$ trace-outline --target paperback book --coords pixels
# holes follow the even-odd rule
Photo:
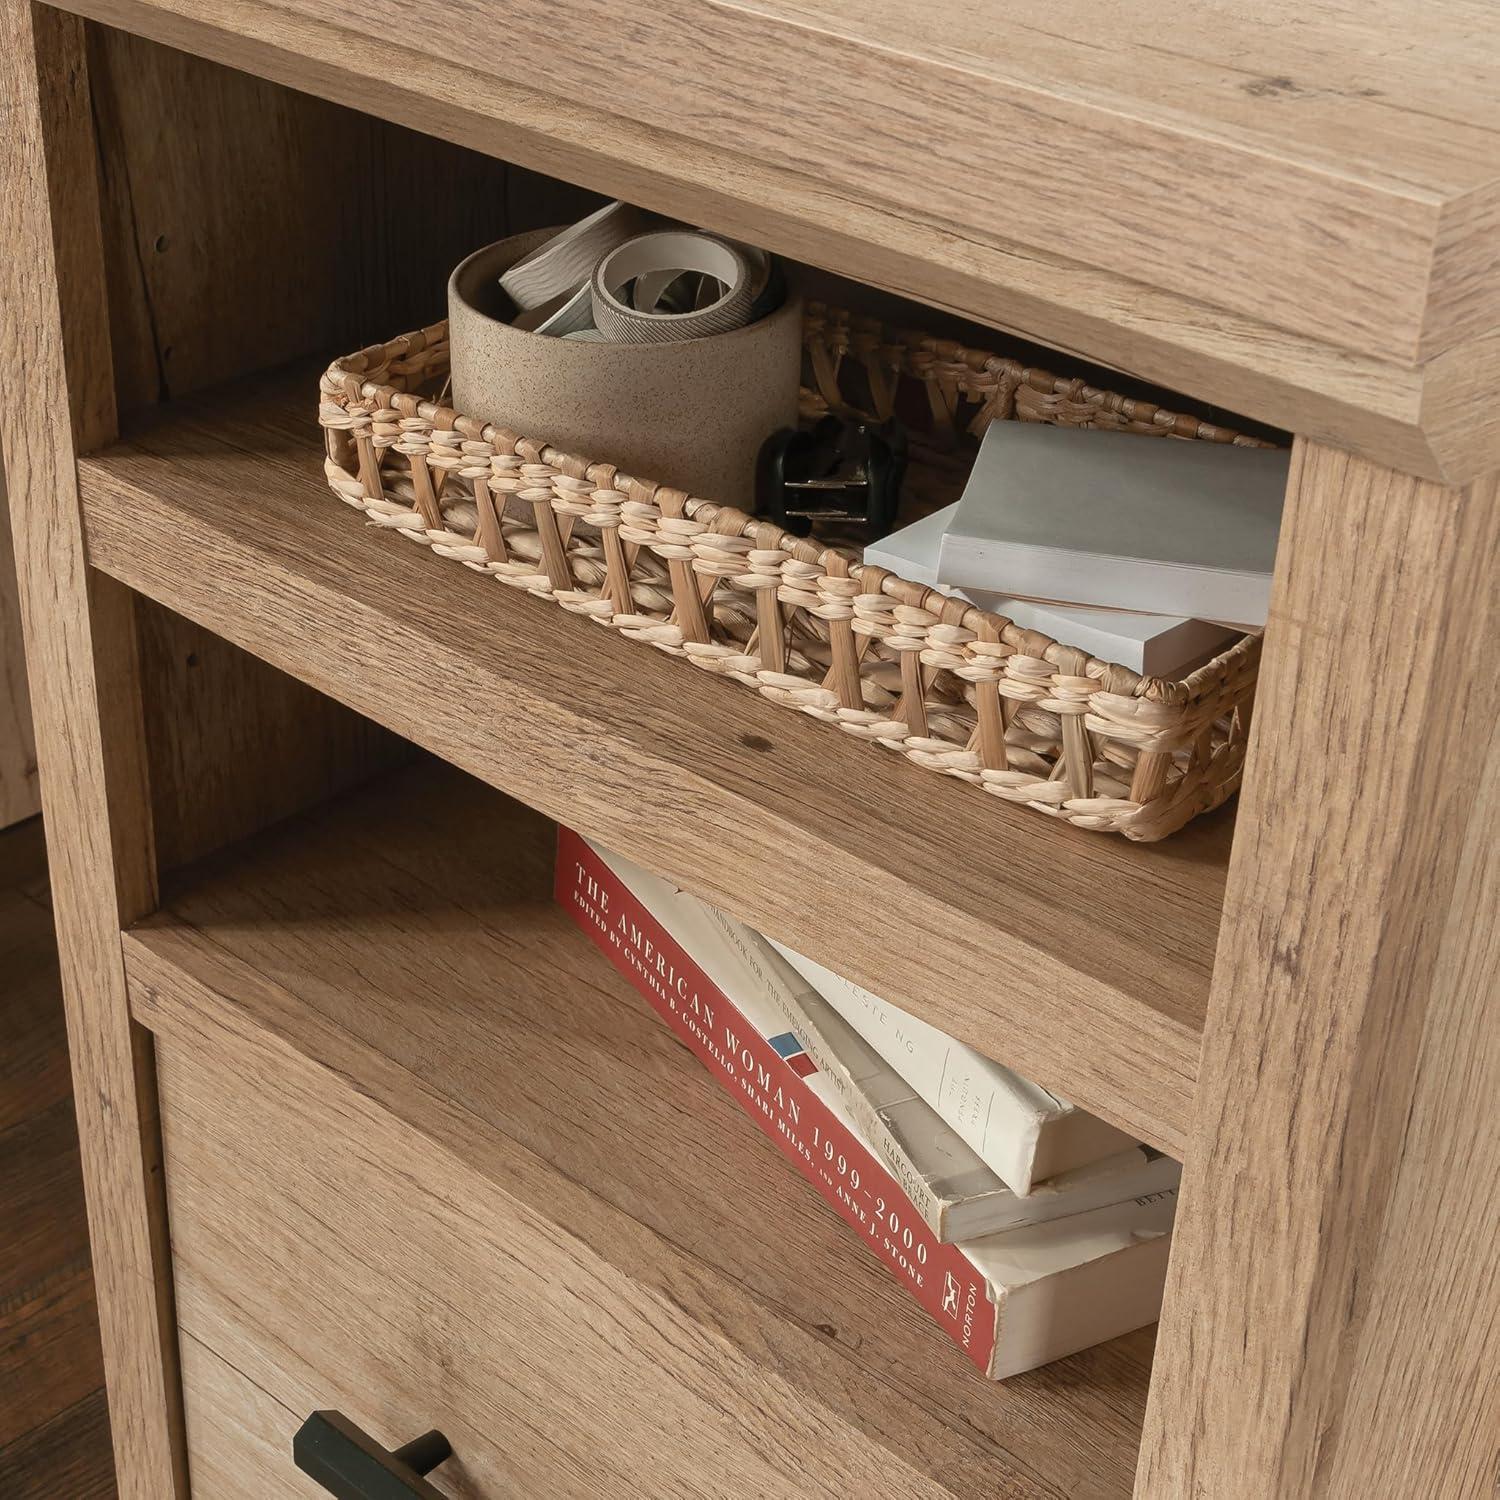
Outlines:
[[[1175,1197],[1175,1185],[1122,1202],[1019,1226],[959,1245],[943,1242],[928,1228],[841,1105],[839,1096],[770,1001],[747,990],[730,1000],[656,916],[678,895],[673,887],[564,830],[560,839],[556,884],[557,899],[786,1158],[811,1183],[983,1373],[1001,1379],[1153,1322],[1158,1315]]]
[[[770,1000],[835,1093],[842,1113],[850,1117],[932,1231],[942,1241],[967,1241],[999,1230],[1104,1205],[1175,1184],[1176,1164],[1131,1142],[1130,1138],[965,1047],[946,1070],[957,1086],[936,1093],[956,1120],[1026,1184],[1014,1189],[916,1088],[905,1072],[900,1048],[887,1059],[878,1043],[880,1033],[856,1007],[847,1019],[799,969],[805,968],[830,981],[832,976],[687,892],[674,891],[658,914],[674,937],[727,996]],[[1027,1171],[1038,1163],[1037,1146],[1048,1123],[1065,1132],[1073,1122],[1086,1134],[1045,1136],[1048,1154],[1058,1156],[1061,1175],[1035,1193]],[[961,1046],[928,1026],[933,1042]],[[1081,1147],[1063,1161],[1062,1152]]]
[[[818,1089],[831,1089],[842,1112],[852,1120],[933,1234],[941,1241],[968,1240],[1013,1225],[1025,1215],[1023,1203],[911,1087],[759,934],[685,892],[673,891],[658,914],[685,951],[725,995],[743,1003],[747,994],[765,998],[818,1069]]]
[[[1048,1181],[1109,1163],[1105,1178],[1123,1167],[1140,1169],[1153,1155],[1125,1133],[969,1047],[940,1030],[796,952],[777,943],[776,950],[907,1083],[916,1094],[1017,1194],[1028,1195]]]

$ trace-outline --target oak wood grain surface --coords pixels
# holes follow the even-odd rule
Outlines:
[[[1464,0],[1429,2],[1419,29],[1395,0],[1362,7],[1338,25],[1286,0],[1241,16],[1232,4],[1129,0],[1111,9],[1111,46],[1099,44],[1096,15],[1080,0],[1024,20],[954,1],[875,0],[856,9],[830,0],[618,0],[605,11],[589,0],[527,0],[445,7],[430,30],[392,0],[336,5],[283,0],[288,14],[326,16],[346,32],[404,22],[407,45],[418,53],[480,52],[503,23],[506,52],[526,58],[526,77],[539,89],[562,90],[604,59],[629,84],[601,99],[605,111],[730,150],[749,149],[774,166],[817,172],[842,190],[984,238],[1008,237],[1277,324],[1301,326],[1347,349],[1413,361],[1494,329],[1500,318],[1500,271],[1483,245],[1500,212],[1500,26],[1491,10]],[[1168,23],[1173,35],[1202,26],[1201,54],[1157,39]],[[996,149],[976,151],[976,131]]]
[[[454,260],[527,214],[513,180],[528,174],[378,119],[113,30],[90,26],[86,40],[101,192],[100,214],[116,403],[128,412],[298,354],[361,343],[370,320],[408,325],[440,315],[446,274]],[[367,774],[401,750],[376,727],[170,612],[142,600],[135,606],[156,854],[168,868],[264,825]],[[385,214],[379,233],[348,234],[388,183],[419,176],[435,201],[423,215]],[[566,212],[555,203],[537,205],[536,212]]]
[[[1247,413],[1304,435],[1243,819],[1207,1024],[1229,832],[1224,818],[1158,851],[1107,849],[997,811],[991,838],[960,789],[923,790],[931,825],[899,839],[900,770],[762,705],[753,755],[671,663],[621,655],[645,702],[604,698],[582,667],[554,679],[563,624],[509,595],[492,606],[410,549],[361,533],[308,476],[316,445],[303,389],[195,405],[84,469],[95,558],[194,621],[728,905],[1156,1142],[1193,1149],[1137,1491],[1146,1500],[1487,1499],[1495,1471],[1494,1173],[1494,1118],[1467,1106],[1495,1094],[1493,635],[1493,482],[1453,491],[1387,473],[1379,463],[1462,486],[1500,466],[1495,9],[1466,0],[1260,7],[1133,0],[1102,17],[1072,0],[1026,14],[964,5],[836,7],[810,0],[512,3],[501,43],[486,0],[443,7],[440,27],[387,0],[75,0],[80,11],[325,98],[717,228]],[[54,852],[93,1224],[112,1249],[99,1283],[123,1489],[156,1500],[178,1491],[174,1339],[158,1202],[151,1039],[127,1020],[117,926],[153,904],[153,839],[132,599],[116,579],[83,570],[72,456],[112,440],[115,366],[127,401],[192,386],[313,341],[400,286],[361,279],[386,245],[351,250],[344,302],[322,243],[302,278],[264,251],[282,226],[340,231],[331,203],[389,212],[379,186],[409,189],[407,260],[428,246],[420,200],[462,217],[487,168],[442,173],[427,156],[306,150],[321,104],[220,74],[223,98],[266,106],[263,136],[218,102],[210,71],[119,37],[93,37],[106,88],[91,101],[81,31],[65,14],[0,0],[0,239],[0,361],[28,376],[4,411]],[[443,1047],[459,1019],[388,1000],[362,1032],[352,959],[243,908],[215,926],[130,937],[137,1006],[169,1035],[168,1080],[189,1121],[181,1187],[202,1266],[180,1262],[193,1318],[239,1361],[194,1365],[217,1406],[196,1447],[257,1464],[328,1381],[318,1352],[362,1326],[311,1308],[299,1352],[277,1336],[286,1302],[236,1230],[266,1225],[302,1266],[322,1224],[312,1183],[253,1212],[217,1201],[214,1167],[247,1138],[261,1179],[308,1149],[268,1099],[313,1119],[331,1097],[346,1194],[375,1225],[417,1225],[386,1173],[391,1158],[423,1161],[468,1203],[627,1299],[643,1388],[700,1354],[735,1400],[771,1368],[772,1404],[814,1387],[851,1463],[880,1447],[898,1485],[1031,1497],[1128,1488],[1149,1339],[1112,1344],[1070,1386],[985,1392],[976,1417],[947,1378],[891,1396],[888,1371],[933,1334],[883,1284],[821,1291],[838,1307],[889,1310],[856,1349],[844,1314],[820,1323],[737,1208],[689,1244],[653,1188],[603,1175],[620,1140],[583,1127],[567,1179],[522,1109],[555,1071],[534,1051],[503,1143],[483,1107],[488,1079]],[[395,1330],[424,1379],[470,1411],[474,1361],[449,1366],[468,1287],[458,1263],[444,1269],[442,1341],[410,1310]],[[213,322],[224,293],[189,256],[193,218],[270,312]],[[394,965],[407,992],[477,994],[441,964],[426,926]],[[84,1494],[72,1433],[99,1429],[99,1402],[86,1396],[37,1441]],[[132,86],[165,83],[179,149],[161,156]],[[522,1338],[556,1349],[560,1308],[528,1296]],[[340,1273],[376,1297],[403,1269],[351,1258]],[[212,1091],[217,1046],[267,1087]],[[823,1265],[839,1255],[813,1201],[801,1231]],[[686,724],[715,754],[708,766],[662,750]],[[254,1319],[222,1293],[226,1267],[259,1301]],[[784,878],[790,846],[800,857],[811,915]],[[106,238],[101,254],[94,159],[103,143]],[[388,1437],[409,1436],[407,1400],[389,1397]],[[462,1101],[423,1084],[429,1050]],[[292,1404],[245,1391],[251,1367]],[[357,904],[370,872],[352,870],[340,890]],[[153,299],[171,320],[176,343],[152,330]],[[453,913],[416,907],[446,939]],[[169,347],[188,375],[161,381]],[[410,898],[383,922],[407,932]]]
[[[550,899],[551,825],[447,767],[424,763],[210,861],[168,893],[165,910],[126,937],[136,1013],[157,1031],[181,1325],[294,1414],[335,1401],[393,1442],[439,1420],[474,1465],[472,1494],[576,1489],[612,1474],[625,1493],[800,1493],[846,1482],[899,1491],[1074,1500],[1128,1492],[1152,1339],[1148,1330],[999,1387],[982,1380],[735,1107]],[[722,1401],[731,1425],[719,1430],[700,1402]],[[659,1402],[682,1435],[673,1441],[657,1427]],[[188,1444],[196,1451],[192,1376],[188,1377]],[[640,1467],[661,1443],[659,1484]],[[800,1476],[784,1469],[780,1446],[795,1449]]]
[[[1279,642],[1263,671],[1204,1056],[1203,1074],[1137,1494],[1144,1500],[1218,1496],[1490,1498],[1500,1466],[1500,1114],[1500,948],[1494,923],[1500,883],[1500,678],[1490,644],[1500,623],[1494,561],[1500,542],[1500,496],[1494,479],[1466,493],[1422,483],[1311,443],[1297,445],[1268,638]]]
[[[96,446],[114,433],[114,400],[83,27],[73,16],[18,0],[0,2],[0,245],[0,368],[26,374],[8,393],[0,431],[3,443],[44,806],[91,1240],[107,1249],[96,1265],[96,1289],[121,1492],[132,1500],[171,1500],[184,1492],[178,1387],[159,1175],[154,1172],[154,1089],[149,1036],[130,1019],[119,939],[120,924],[154,905],[154,865],[131,603],[126,589],[85,567],[74,456],[79,446]]]
[[[447,273],[470,249],[503,235],[513,215],[507,164],[411,132],[388,122],[108,28],[90,27],[88,52],[101,175],[103,230],[118,405],[126,412],[311,352],[363,345],[372,326],[417,327],[443,314]],[[425,212],[395,212],[389,205],[396,184],[418,181],[429,201]],[[378,212],[380,232],[361,232],[363,219]]]
[[[289,1436],[303,1419],[232,1366],[190,1332],[181,1331],[184,1380],[193,1393],[187,1437],[195,1500],[238,1500],[248,1492],[261,1500],[326,1500],[327,1491],[291,1466]]]
[[[704,680],[695,672],[367,528],[324,489],[321,449],[311,424],[316,382],[294,372],[183,403],[121,447],[83,461],[90,557],[98,567],[448,759],[599,837],[1159,1146],[1180,1149],[1190,1104],[1231,824],[1228,812],[1209,816],[1159,846],[1080,836],[936,778],[921,776],[796,714]]]
[[[959,6],[846,8],[789,1],[753,7],[703,0],[607,9],[539,0],[506,8],[504,47],[483,4],[448,8],[430,30],[412,15],[278,0],[69,0],[83,13],[569,179],[1073,351],[1272,424],[1337,442],[1413,471],[1460,481],[1500,464],[1500,420],[1486,394],[1500,375],[1500,279],[1488,251],[1500,211],[1485,33],[1495,13],[1464,0],[1426,7],[1418,29],[1392,4],[1241,20],[1229,5],[1196,4],[1189,19],[1150,0],[1112,11],[1107,43],[1078,4],[1024,16]],[[604,58],[629,87],[580,90]]]
[[[222,637],[138,596],[135,601],[158,866],[165,873],[411,758],[410,744],[233,646]]]

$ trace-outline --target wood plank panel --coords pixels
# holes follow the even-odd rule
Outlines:
[[[326,1491],[295,1469],[290,1459],[291,1439],[302,1419],[232,1366],[185,1329],[181,1334],[184,1383],[193,1395],[187,1418],[187,1436],[194,1500],[238,1500],[251,1493],[259,1500],[326,1500]]]
[[[992,128],[978,132],[944,87],[931,94],[902,146],[923,151],[921,173],[932,170],[926,125],[957,119],[964,134],[949,163],[969,167],[961,211],[950,221],[852,191],[803,156],[790,165],[742,140],[709,142],[715,115],[676,112],[664,129],[612,111],[616,100],[570,86],[540,90],[502,64],[506,54],[486,44],[461,57],[450,48],[424,54],[408,45],[406,17],[396,38],[357,21],[351,30],[320,8],[267,0],[68,0],[82,13],[560,177],[764,244],[769,248],[1115,367],[1276,426],[1334,442],[1407,470],[1460,482],[1500,465],[1500,409],[1489,397],[1500,377],[1500,339],[1467,314],[1454,323],[1463,338],[1422,359],[1359,352],[1328,342],[1288,315],[1273,264],[1270,314],[1256,317],[1175,284],[1153,284],[1134,258],[1096,267],[1079,257],[1069,237],[1021,240],[1022,220],[1006,193],[971,189],[999,161],[1009,170],[1008,137]],[[1260,231],[1278,219],[1226,214],[1220,181],[1171,172],[1166,158],[1154,165],[1169,221],[1159,240],[1193,242],[1179,233],[1179,194],[1190,189],[1219,225],[1220,241],[1203,268],[1221,286],[1241,239],[1277,259],[1281,238]],[[1322,96],[1253,72],[1229,75],[1258,113],[1300,119]],[[1481,214],[1448,275],[1455,305],[1465,304],[1467,288],[1487,286]],[[1123,181],[1109,170],[1113,153],[1099,142],[1097,168],[1108,176],[1108,200],[1096,223],[1114,223]],[[980,235],[969,220],[979,200],[1004,206],[1008,222],[999,234]],[[1034,183],[1066,204],[1050,154]],[[882,108],[885,98],[858,69],[851,77]],[[824,75],[803,92],[824,101]],[[1324,275],[1319,300],[1333,298],[1336,284]],[[843,128],[829,132],[827,145],[848,145]],[[1012,21],[1023,41],[1038,28]],[[965,24],[985,25],[983,14],[970,9]],[[1360,244],[1362,262],[1381,261]]]
[[[0,999],[0,1135],[70,1098],[71,1090],[66,1039],[51,919],[45,905],[45,858],[38,823],[7,831],[0,839],[0,961],[6,980]],[[34,896],[29,888],[38,880],[42,890]],[[18,844],[22,858],[13,852]]]
[[[324,100],[114,30],[89,28],[89,53],[101,154],[105,246],[119,403],[123,412],[307,354],[326,355],[369,342],[371,328],[419,327],[444,315],[446,274],[470,250],[504,234],[510,215],[507,165]],[[421,192],[400,202],[401,186],[417,184]]]
[[[0,1457],[15,1479],[7,1490],[7,1500],[58,1500],[59,1495],[71,1500],[115,1500],[118,1492],[110,1458],[109,1416],[103,1391],[99,1390],[29,1434]]]
[[[955,1491],[805,1398],[808,1393],[738,1347],[736,1332],[695,1320],[687,1268],[676,1272],[676,1298],[636,1281],[549,1224],[542,1210],[510,1201],[337,1086],[280,1056],[231,1047],[221,1055],[232,1075],[185,1056],[164,1034],[159,1049],[182,1326],[302,1415],[331,1405],[391,1443],[437,1426],[456,1446],[461,1496],[548,1493],[559,1497],[703,1490],[815,1500],[844,1482],[873,1488],[883,1475],[913,1500],[936,1500]],[[370,1160],[401,1160],[399,1175],[369,1170]],[[732,1296],[719,1317],[749,1319]],[[311,1133],[321,1144],[315,1156],[297,1151]]]
[[[103,1397],[103,1376],[56,949],[45,894],[45,857],[38,824],[0,833],[0,1102],[0,1347],[0,1487],[6,1492],[54,1493],[56,1453],[42,1469],[29,1468],[55,1441],[38,1431],[89,1397]],[[101,1428],[92,1462],[111,1457],[108,1432]]]
[[[1067,829],[907,767],[811,722],[374,531],[324,491],[320,442],[311,425],[314,380],[274,377],[183,407],[124,447],[85,461],[90,556],[98,566],[411,739],[666,874],[1158,1146],[1182,1149],[1217,923],[1231,815],[1211,815],[1162,845],[1142,846]]]
[[[17,0],[0,3],[0,96],[7,126],[0,134],[0,294],[0,365],[27,375],[10,394],[3,432],[25,637],[34,692],[49,852],[91,1233],[95,1246],[99,1309],[122,1494],[142,1500],[163,1500],[183,1494],[175,1354],[158,1189],[152,1178],[149,1039],[129,1018],[118,926],[150,905],[154,878],[133,636],[126,590],[85,570],[74,444],[102,442],[113,429],[109,347],[82,27],[74,18]]]
[[[509,166],[382,121],[115,31],[90,26],[87,36],[95,129],[100,140],[103,231],[117,396],[127,411],[265,364],[361,341],[367,319],[430,320],[442,311],[444,277],[452,259],[503,230],[511,215]],[[288,814],[400,758],[402,748],[373,726],[171,613],[144,602],[136,608],[157,856],[168,869]],[[391,178],[423,180],[432,202],[422,215],[379,210]]]
[[[70,1092],[55,1103],[0,1134],[0,1202],[5,1204],[5,1221],[0,1237],[4,1258],[0,1286],[0,1480],[6,1472],[4,1450],[58,1413],[104,1386],[81,1186],[77,1132]]]
[[[950,0],[915,9],[901,0],[878,0],[856,12],[824,0],[620,0],[603,12],[589,0],[512,0],[503,9],[423,10],[379,0],[353,5],[280,0],[287,19],[326,19],[347,34],[400,28],[414,54],[487,58],[495,75],[516,71],[545,93],[565,91],[604,59],[628,84],[597,99],[605,113],[821,177],[843,195],[899,207],[924,222],[952,224],[974,240],[1010,239],[1275,324],[1299,326],[1339,347],[1410,363],[1494,326],[1500,314],[1500,276],[1479,250],[1482,221],[1500,189],[1498,112],[1430,102],[1459,54],[1479,101],[1500,87],[1485,48],[1500,46],[1495,18],[1463,0],[1430,2],[1419,35],[1380,7],[1344,44],[1372,49],[1403,43],[1402,68],[1381,68],[1378,98],[1357,81],[1358,68],[1329,47],[1320,61],[1274,43],[1275,15],[1246,26],[1231,80],[1222,55],[1203,61],[1133,45],[1129,21],[1117,29],[1118,49],[1086,51],[1052,35],[1047,19],[1027,25]],[[1181,19],[1164,0],[1133,0],[1134,22],[1151,31]],[[1287,89],[1306,104],[1288,118]]]
[[[1432,1500],[1479,1500],[1492,1494],[1500,1442],[1500,1139],[1493,1102],[1500,1085],[1500,949],[1494,927],[1500,824],[1500,673],[1492,646],[1500,619],[1493,563],[1500,543],[1500,485],[1454,491],[1412,480],[1315,444],[1298,443],[1204,1054],[1201,1090],[1137,1493],[1152,1500],[1199,1497],[1424,1495]]]
[[[161,875],[410,759],[410,744],[230,644],[220,636],[144,599],[135,599],[156,844]]]

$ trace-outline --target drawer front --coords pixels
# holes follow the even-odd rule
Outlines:
[[[326,1492],[294,1468],[290,1460],[292,1438],[302,1419],[183,1329],[179,1341],[183,1385],[189,1397],[188,1454],[193,1496],[236,1496],[275,1500],[327,1500]]]
[[[225,1032],[205,1047],[159,1036],[158,1065],[194,1499],[319,1494],[291,1465],[290,1436],[307,1412],[336,1407],[390,1448],[438,1426],[456,1452],[431,1478],[444,1495],[487,1500],[521,1496],[793,1496],[859,1492],[918,1496],[950,1493],[872,1437],[780,1379],[753,1325],[754,1304],[657,1240],[652,1277],[633,1276],[623,1267],[640,1263],[642,1226],[600,1204],[596,1239],[563,1229],[543,1211],[547,1165],[513,1147],[515,1181],[472,1167],[332,1072],[269,1036],[262,1042]],[[558,1193],[579,1191],[552,1175]]]

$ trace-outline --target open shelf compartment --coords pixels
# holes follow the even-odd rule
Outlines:
[[[983,1380],[757,1131],[550,897],[554,825],[458,772],[427,759],[205,861],[173,884],[160,912],[125,937],[135,1016],[158,1035],[164,1113],[180,1133],[194,1109],[180,1057],[263,1048],[268,1112],[282,1083],[310,1060],[329,1091],[350,1091],[350,1108],[387,1113],[563,1238],[628,1279],[642,1303],[665,1297],[696,1330],[695,1348],[729,1347],[714,1365],[758,1368],[770,1402],[789,1387],[831,1435],[848,1428],[889,1450],[894,1473],[920,1475],[932,1494],[1036,1493],[1037,1476],[1070,1500],[1129,1494],[1154,1337],[1147,1329],[998,1387]],[[243,1237],[268,1231],[198,1175],[187,1147],[176,1157],[166,1132],[175,1239],[190,1245],[233,1219]],[[230,1338],[209,1316],[217,1298],[188,1253],[178,1270],[180,1320],[189,1357]],[[296,1399],[296,1333],[280,1335],[271,1404]],[[234,1320],[269,1317],[248,1272],[233,1281]],[[307,1335],[338,1368],[337,1330]],[[360,1210],[341,1199],[331,1221],[347,1234]],[[426,1317],[461,1321],[470,1311],[431,1306]],[[234,1249],[225,1243],[208,1262],[217,1278]],[[204,1105],[203,1131],[215,1129],[221,1104]],[[476,1214],[476,1189],[454,1198]],[[579,1436],[558,1430],[559,1455]]]

